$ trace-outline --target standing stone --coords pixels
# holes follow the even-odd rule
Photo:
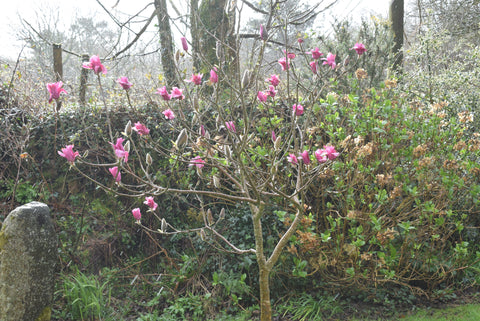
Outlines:
[[[54,290],[54,274],[57,257],[57,240],[48,205],[38,202],[32,202],[17,208],[10,213],[5,220],[0,231],[0,321],[42,321],[50,319],[51,307]]]

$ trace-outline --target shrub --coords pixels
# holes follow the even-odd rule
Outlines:
[[[311,128],[309,139],[321,141],[329,136],[341,149],[341,161],[331,165],[326,173],[319,175],[309,193],[308,204],[313,215],[305,217],[291,244],[290,252],[308,261],[310,268],[325,280],[358,291],[374,291],[378,288],[392,285],[406,287],[415,293],[431,297],[439,288],[448,287],[462,279],[459,270],[475,262],[476,240],[465,228],[477,225],[475,210],[478,206],[477,194],[480,188],[478,160],[480,143],[478,137],[469,139],[463,135],[472,127],[470,123],[456,117],[446,118],[441,104],[431,105],[410,99],[408,95],[394,90],[396,82],[388,79],[382,89],[365,88],[352,94],[342,96],[332,93],[313,107],[321,120]]]

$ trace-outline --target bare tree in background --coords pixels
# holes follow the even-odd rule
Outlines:
[[[200,26],[198,8],[199,10],[199,0],[190,0],[190,31],[191,35],[197,35],[201,32],[199,30]],[[201,62],[199,54],[200,44],[200,38],[196,37],[192,37],[193,57],[193,65],[195,70],[200,70],[200,62]]]
[[[423,28],[427,27],[438,32],[443,32],[453,37],[461,37],[467,39],[473,43],[480,44],[480,0],[416,0],[414,3],[414,8],[411,15],[414,19],[412,23],[417,32]]]
[[[158,25],[161,48],[161,54],[162,66],[164,71],[164,75],[167,85],[172,86],[177,85],[178,81],[176,79],[175,66],[173,46],[172,39],[172,34],[170,26],[170,18],[168,13],[167,8],[166,0],[155,0],[154,3],[157,17],[158,21]]]

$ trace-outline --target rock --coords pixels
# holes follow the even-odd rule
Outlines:
[[[57,239],[48,206],[39,202],[32,202],[17,208],[10,213],[5,220],[0,231],[0,321],[20,321],[49,320],[54,290],[54,275],[57,258]]]

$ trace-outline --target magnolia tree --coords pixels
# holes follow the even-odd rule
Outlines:
[[[68,145],[59,152],[80,174],[87,177],[103,188],[118,194],[141,198],[145,206],[132,209],[133,221],[150,232],[165,235],[184,233],[197,233],[206,242],[216,242],[235,254],[255,255],[259,273],[261,320],[271,320],[272,314],[269,277],[283,250],[292,238],[308,208],[305,198],[306,191],[340,154],[330,141],[323,142],[312,134],[311,128],[317,125],[316,117],[321,110],[312,107],[322,94],[322,85],[328,77],[338,77],[342,72],[333,53],[324,54],[317,48],[308,50],[301,39],[293,46],[287,46],[278,56],[278,73],[262,74],[268,64],[263,63],[263,50],[268,41],[266,30],[261,26],[258,38],[262,46],[253,69],[244,73],[242,77],[224,72],[223,64],[212,66],[209,75],[194,73],[188,76],[176,70],[184,80],[179,87],[168,88],[164,86],[157,91],[164,118],[157,121],[167,122],[177,138],[170,146],[160,146],[151,137],[152,129],[134,119],[127,123],[122,133],[110,138],[112,153],[112,164],[91,163],[86,152],[82,157],[73,145]],[[231,203],[243,203],[249,206],[255,244],[254,248],[241,248],[232,242],[228,235],[220,232],[224,217],[230,214],[223,208],[216,212],[213,205],[221,200]],[[203,219],[203,225],[190,228],[175,226],[161,210],[155,199],[166,193],[196,195]],[[281,208],[293,217],[271,251],[264,247],[264,232],[265,216],[270,214],[272,208]],[[166,183],[158,173],[174,172],[184,168],[192,181],[188,188],[177,188]],[[108,168],[116,185],[109,187],[87,176],[81,168],[99,166]],[[95,55],[84,67],[91,69],[99,76],[107,70]],[[48,84],[52,100],[60,99],[61,85]],[[147,226],[142,223],[142,215],[154,215],[158,220],[157,226]],[[169,168],[155,168],[153,159],[168,158]],[[132,85],[126,77],[119,77],[118,82],[128,94]],[[365,52],[365,45],[358,43],[352,48],[359,56]],[[189,48],[186,39],[181,39],[182,47],[187,57]]]

